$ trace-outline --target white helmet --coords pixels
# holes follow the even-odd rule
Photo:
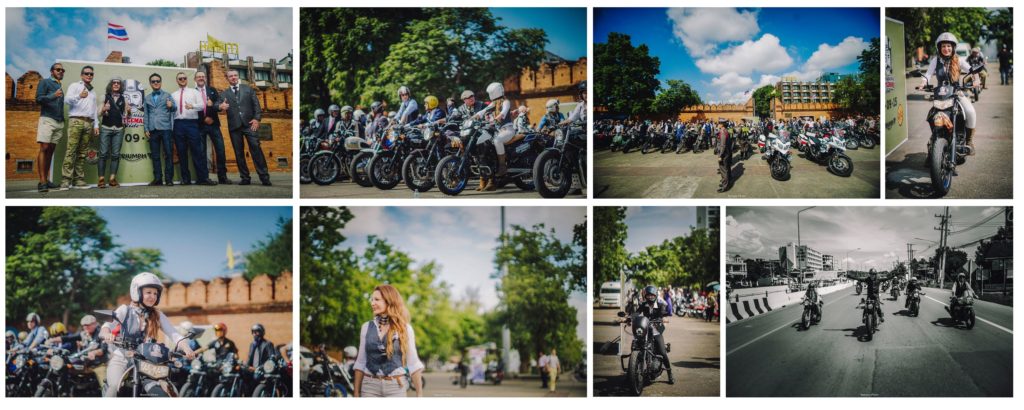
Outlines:
[[[25,321],[28,322],[34,322],[38,324],[41,324],[41,320],[40,316],[36,313],[34,312],[30,312],[26,317]]]
[[[400,98],[402,94],[410,94],[411,97],[411,93],[410,90],[408,87],[403,85],[399,87],[397,92]]]
[[[85,326],[97,323],[97,319],[92,315],[90,314],[82,317],[81,321],[80,319],[80,325]]]
[[[546,105],[547,111],[553,113],[558,111],[559,105],[559,101],[556,99],[549,99],[546,103]]]
[[[154,306],[159,304],[163,289],[163,285],[160,279],[155,274],[148,272],[143,272],[133,277],[130,287],[130,296],[131,300],[137,303],[142,303],[142,296],[141,289],[147,287],[153,287],[157,289],[157,300]]]
[[[942,42],[950,42],[955,47],[958,42],[956,38],[953,34],[948,32],[944,32],[938,36],[935,42],[936,48],[940,47]]]
[[[494,100],[500,98],[504,96],[503,84],[496,82],[487,85],[486,91],[490,99],[490,100]]]
[[[358,109],[353,112],[353,117],[356,121],[360,120],[366,115],[364,111],[360,109]]]
[[[192,322],[186,320],[186,321],[181,322],[179,326],[181,334],[186,334],[193,330],[194,326]]]
[[[357,356],[358,352],[356,347],[354,346],[348,346],[343,349],[343,354],[345,358],[349,357],[354,358]]]

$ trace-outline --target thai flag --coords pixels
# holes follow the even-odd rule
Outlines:
[[[112,39],[120,41],[125,41],[129,40],[126,29],[122,26],[118,25],[108,22],[108,39]]]

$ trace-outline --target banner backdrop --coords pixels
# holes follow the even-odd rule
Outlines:
[[[908,138],[908,131],[906,107],[906,62],[904,28],[904,23],[890,18],[886,18],[885,25],[885,132],[885,142],[886,156],[894,150]]]
[[[188,87],[195,87],[193,79],[196,70],[190,68],[168,67],[57,59],[66,70],[63,85],[65,93],[71,84],[81,81],[80,71],[85,66],[92,66],[95,74],[92,84],[97,100],[97,107],[101,107],[107,85],[111,78],[116,76],[124,80],[126,101],[131,108],[130,118],[125,118],[126,127],[121,148],[121,152],[117,178],[120,183],[147,183],[153,180],[153,171],[148,137],[145,136],[143,104],[144,98],[151,91],[147,78],[155,72],[162,77],[163,90],[170,93],[178,89],[175,79],[178,72],[185,72],[189,79]],[[99,136],[91,136],[86,161],[86,181],[90,184],[95,184],[98,178],[97,171],[99,147]],[[68,141],[66,128],[63,136],[55,151],[51,173],[54,182],[59,183]],[[175,182],[179,179],[178,159],[175,154]],[[67,118],[67,106],[65,106],[65,118]]]

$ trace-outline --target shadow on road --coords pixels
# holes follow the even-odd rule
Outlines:
[[[629,384],[626,375],[622,375],[603,378],[594,376],[594,389],[595,395],[606,396],[616,396],[620,397],[625,396],[633,396],[634,394],[627,384]]]
[[[908,310],[908,309],[904,309],[897,312],[894,312],[893,315],[895,316],[914,317],[914,316],[911,311]]]
[[[941,317],[931,322],[934,326],[954,328],[960,328],[959,324],[950,317]]]
[[[887,162],[886,171],[887,184],[893,184],[902,196],[914,199],[933,198],[937,197],[936,193],[931,185],[931,180],[929,172],[923,164],[927,158],[927,152],[918,152],[905,155],[903,160],[899,162]]]
[[[608,356],[617,356],[619,349],[619,340],[612,340],[605,342],[594,342],[593,346],[595,354],[603,355]]]
[[[850,337],[855,337],[858,341],[863,342],[867,342],[871,341],[871,336],[868,331],[866,326],[859,326],[855,328],[851,328],[841,329],[841,331],[846,332],[853,332],[846,336]],[[881,331],[880,325],[877,331]]]
[[[720,358],[716,357],[712,358],[707,358],[691,357],[692,361],[679,361],[672,363],[672,366],[677,367],[695,369],[713,368],[717,369],[720,368]]]

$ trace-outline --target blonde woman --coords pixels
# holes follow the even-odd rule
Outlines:
[[[422,396],[422,371],[424,367],[418,356],[413,328],[410,323],[410,315],[399,292],[392,285],[378,285],[372,293],[370,301],[374,319],[362,325],[357,357],[354,366],[354,388],[356,397],[406,397],[407,375],[417,393],[417,397]]]

